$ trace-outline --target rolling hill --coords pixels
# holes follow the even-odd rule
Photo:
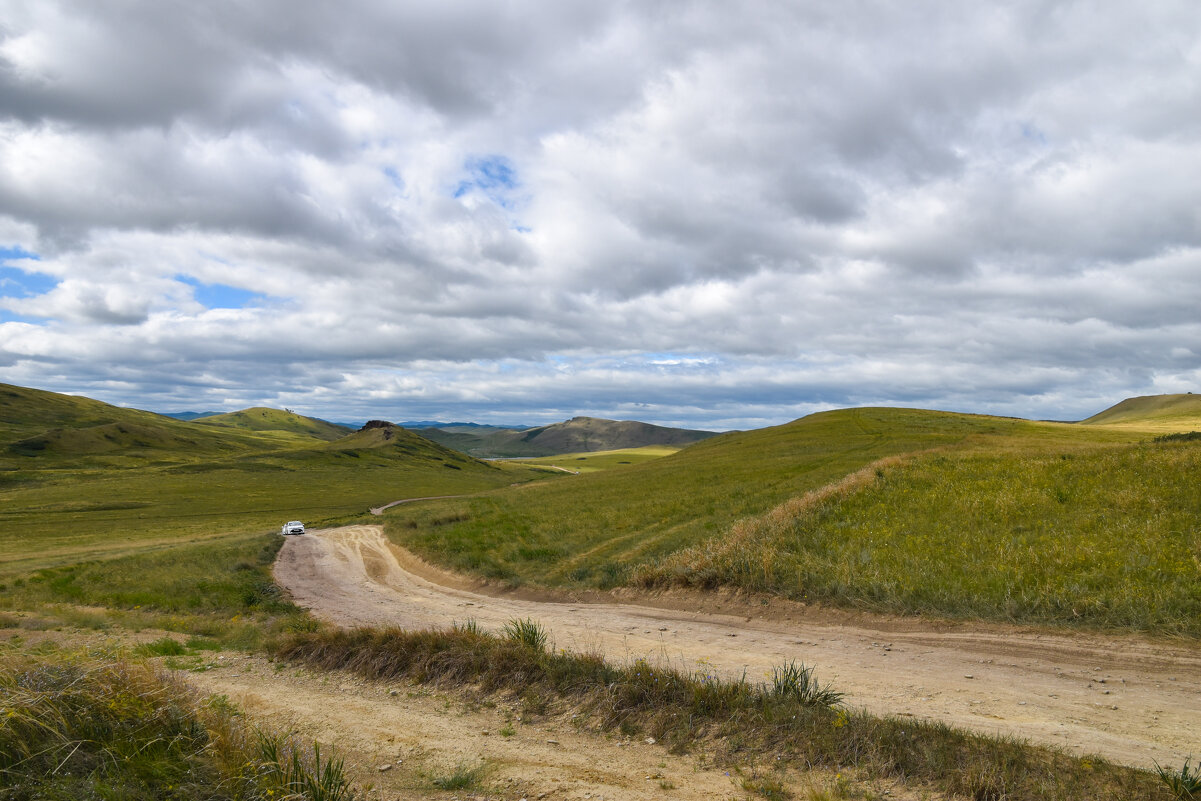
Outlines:
[[[314,418],[306,417],[289,411],[260,407],[254,407],[240,411],[203,417],[195,420],[199,425],[220,426],[251,431],[266,431],[301,435],[327,441],[332,441],[350,434],[353,429]]]
[[[1201,467],[1201,445],[1157,440],[1158,433],[1195,427],[1188,395],[1129,402],[1083,425],[908,409],[866,408],[823,412],[774,428],[718,435],[663,459],[472,499],[442,501],[393,513],[388,535],[433,561],[514,584],[572,587],[726,587],[884,611],[1125,628],[1201,636],[1197,530],[1201,530],[1201,498],[1193,488]]]
[[[681,447],[715,436],[715,432],[670,428],[634,421],[617,421],[586,417],[577,417],[561,423],[521,430],[462,426],[421,429],[419,433],[429,439],[473,456],[484,458],[531,457],[637,448],[649,446],[668,446]]]
[[[1188,393],[1137,397],[1129,398],[1097,414],[1082,421],[1081,425],[1098,425],[1119,426],[1166,433],[1177,433],[1194,430],[1201,430],[1201,396]]]
[[[479,461],[389,424],[370,425],[356,432],[281,411],[252,409],[217,422],[189,422],[70,396],[2,384],[0,391],[0,544],[0,574],[28,566],[88,558],[185,539],[274,530],[286,519],[317,521],[365,513],[369,507],[406,497],[471,493],[543,477],[548,474],[518,466],[500,466]]]

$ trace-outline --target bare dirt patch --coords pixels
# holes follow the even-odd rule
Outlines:
[[[745,600],[721,596],[675,596],[647,600],[673,608],[610,602],[556,601],[488,594],[468,580],[436,571],[387,541],[377,525],[318,530],[286,542],[275,567],[276,580],[314,614],[342,626],[398,625],[410,628],[443,627],[469,619],[494,630],[513,618],[535,618],[553,635],[556,647],[602,654],[614,661],[648,657],[681,669],[705,668],[733,678],[766,679],[773,667],[794,660],[816,667],[820,678],[848,694],[847,703],[878,713],[931,719],[982,732],[1011,735],[1147,769],[1154,761],[1170,765],[1201,753],[1201,727],[1195,723],[1201,689],[1201,647],[1192,642],[1171,642],[1138,637],[1037,631],[1002,626],[973,626],[839,614],[779,603],[761,613]]]

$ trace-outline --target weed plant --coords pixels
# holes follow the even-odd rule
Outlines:
[[[304,798],[313,801],[352,801],[356,795],[343,775],[340,762],[322,759],[316,748],[306,749],[293,740],[252,728],[221,699],[204,705],[177,680],[155,673],[146,666],[93,657],[57,654],[36,659],[18,658],[9,653],[0,663],[0,797],[6,801],[96,798],[189,801],[263,801],[282,798]]]
[[[1186,760],[1183,766],[1179,769],[1164,768],[1156,763],[1157,773],[1163,783],[1175,797],[1181,801],[1193,801],[1193,799],[1201,799],[1201,762],[1194,768],[1190,766],[1191,760]]]
[[[623,666],[609,665],[597,656],[538,650],[507,637],[462,630],[410,631],[395,629],[324,630],[290,635],[276,645],[275,656],[327,670],[346,669],[372,679],[391,681],[398,679],[472,687],[483,693],[505,692],[524,699],[542,699],[535,706],[548,710],[547,698],[579,709],[600,728],[630,735],[648,733],[680,751],[704,743],[724,749],[724,758],[734,762],[744,753],[777,752],[797,764],[835,768],[854,767],[869,775],[913,779],[959,797],[1013,801],[1112,798],[1146,801],[1160,797],[1160,783],[1152,774],[1110,764],[1095,757],[1085,760],[1011,739],[967,733],[936,723],[880,717],[841,708],[829,687],[820,687],[810,670],[802,680],[800,666],[784,666],[770,686],[723,680],[703,673],[683,673],[641,661]],[[799,687],[820,688],[821,692],[802,692]]]

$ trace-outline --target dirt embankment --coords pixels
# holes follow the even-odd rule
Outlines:
[[[275,568],[276,580],[316,615],[342,626],[394,624],[412,628],[441,627],[469,619],[494,630],[513,618],[535,618],[552,634],[557,647],[602,654],[615,661],[644,657],[688,670],[702,665],[730,677],[766,678],[773,667],[795,659],[816,667],[819,678],[848,694],[847,703],[879,713],[932,719],[983,732],[1012,735],[1145,768],[1153,763],[1178,764],[1191,755],[1201,755],[1201,728],[1195,721],[1201,698],[1201,646],[1135,637],[1043,632],[1010,627],[953,625],[836,614],[792,604],[752,605],[729,596],[667,596],[640,600],[674,608],[619,603],[567,602],[487,594],[473,582],[432,569],[386,540],[378,525],[314,531],[286,542]]]

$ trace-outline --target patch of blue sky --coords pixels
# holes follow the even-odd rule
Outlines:
[[[0,297],[13,297],[26,298],[44,294],[53,289],[58,283],[57,279],[49,275],[42,273],[9,266],[6,264],[0,267]]]
[[[240,309],[264,299],[262,295],[240,288],[218,283],[208,284],[200,281],[190,276],[178,275],[175,279],[192,287],[195,300],[210,309],[226,308],[231,309]]]
[[[40,260],[40,256],[16,246],[0,247],[0,297],[27,298],[45,294],[57,286],[59,280],[34,268],[34,264]]]
[[[388,179],[391,184],[398,190],[402,192],[405,190],[405,183],[399,171],[394,166],[389,166],[383,169],[383,173]]]
[[[477,190],[494,203],[504,209],[511,209],[514,201],[511,194],[520,184],[516,171],[508,158],[498,155],[468,158],[464,166],[468,176],[457,185],[453,193],[454,198],[460,198]]]
[[[1036,126],[1031,123],[1021,123],[1021,134],[1024,139],[1035,142],[1040,145],[1047,145],[1048,141],[1044,132]]]
[[[17,246],[0,246],[0,263],[6,263],[12,260],[29,260],[40,261],[40,256]]]

